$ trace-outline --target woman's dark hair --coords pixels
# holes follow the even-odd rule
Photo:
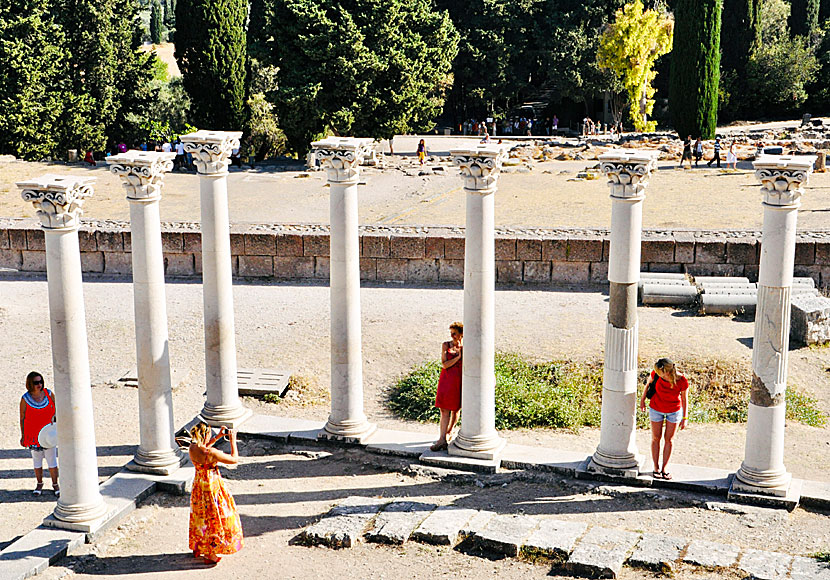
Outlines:
[[[41,387],[45,388],[45,382],[42,375],[39,372],[33,371],[27,375],[26,382],[26,387],[27,391],[31,392],[34,388],[34,381],[36,378],[40,378],[42,383]]]

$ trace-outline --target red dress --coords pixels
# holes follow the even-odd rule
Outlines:
[[[218,556],[235,553],[243,547],[243,534],[239,515],[233,498],[226,488],[215,463],[201,464],[194,462],[195,473],[191,495],[191,510],[189,526],[189,548],[197,555],[214,559]]]
[[[452,411],[458,411],[461,407],[462,367],[463,358],[448,368],[442,369],[439,378],[436,395],[435,407]],[[458,355],[458,351],[452,345],[447,350],[448,358],[454,358]]]

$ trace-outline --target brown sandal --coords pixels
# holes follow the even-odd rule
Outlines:
[[[430,446],[430,450],[434,452],[442,451],[443,450],[447,450],[448,446],[447,442],[439,443],[441,442],[437,442]]]

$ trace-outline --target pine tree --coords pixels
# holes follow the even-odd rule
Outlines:
[[[178,27],[176,33],[176,58],[183,77],[184,86],[192,101],[193,120],[200,128],[220,130],[242,130],[246,121],[246,38],[247,0],[178,0],[176,4],[176,22],[188,24]]]
[[[722,30],[728,32],[721,35],[722,60],[721,64],[723,71],[733,71],[737,78],[743,78],[749,56],[761,44],[760,8],[762,0],[724,0]]]
[[[150,26],[150,34],[152,43],[156,45],[161,44],[163,31],[163,22],[162,9],[159,0],[153,0],[151,7]]]
[[[718,92],[720,76],[720,41],[722,0],[676,0],[675,5],[675,22],[670,83],[669,105],[675,130],[682,136],[690,135],[710,139],[715,136],[717,121]]]
[[[809,39],[816,33],[819,23],[819,16],[820,0],[791,0],[791,12],[789,20],[790,29],[793,36],[803,36]]]

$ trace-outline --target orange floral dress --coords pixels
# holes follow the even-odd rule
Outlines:
[[[243,547],[243,534],[240,520],[233,497],[226,488],[215,463],[208,464],[195,464],[195,473],[191,498],[191,509],[189,525],[189,547],[196,555],[214,559],[218,556],[235,553]]]

